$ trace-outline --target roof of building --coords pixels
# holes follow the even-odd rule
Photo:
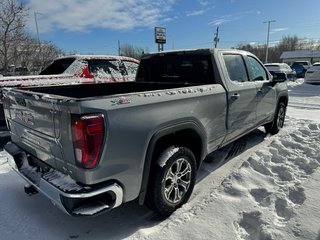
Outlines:
[[[282,59],[299,58],[311,58],[320,57],[320,51],[316,50],[301,50],[297,51],[286,51],[281,54],[280,58]]]

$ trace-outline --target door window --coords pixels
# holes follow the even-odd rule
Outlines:
[[[250,56],[248,56],[249,61],[251,66],[251,71],[252,73],[251,80],[256,81],[264,80],[268,80],[268,75],[266,71],[262,65],[261,65],[259,61],[258,61],[254,58]]]
[[[244,60],[242,56],[238,54],[224,54],[223,56],[228,73],[230,80],[240,82],[244,82],[249,80],[245,64]]]

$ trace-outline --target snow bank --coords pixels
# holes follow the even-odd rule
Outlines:
[[[153,229],[141,230],[135,239],[214,239],[316,239],[318,229],[305,233],[301,226],[305,219],[296,216],[307,198],[306,191],[308,179],[316,173],[319,181],[320,149],[319,141],[320,131],[320,123],[289,118],[285,125],[295,126],[288,134],[281,136],[267,136],[271,142],[268,146],[258,149],[249,155],[239,169],[235,170],[216,188],[210,184],[200,187],[206,194],[198,194],[205,197],[196,196],[197,201],[187,204],[177,211],[169,218]],[[245,152],[236,158],[246,157]],[[294,228],[287,227],[294,222]]]

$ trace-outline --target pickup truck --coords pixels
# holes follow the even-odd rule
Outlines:
[[[56,59],[37,75],[25,76],[20,76],[0,77],[0,126],[5,125],[2,103],[2,96],[1,89],[4,87],[24,87],[39,86],[79,84],[113,82],[134,81],[139,62],[139,61],[133,58],[121,56],[99,55],[70,55],[68,56],[64,56]]]
[[[9,163],[29,184],[25,189],[28,194],[41,192],[68,214],[82,216],[98,214],[112,209],[130,201],[137,200],[139,204],[145,204],[166,217],[189,200],[195,184],[197,171],[208,154],[263,125],[266,131],[272,134],[277,133],[284,125],[288,94],[286,82],[281,78],[281,74],[273,77],[256,57],[250,53],[236,50],[210,49],[199,49],[154,53],[143,56],[139,66],[135,82],[126,82],[107,85],[85,85],[13,89],[4,89],[5,114],[12,141],[5,146],[5,153]]]

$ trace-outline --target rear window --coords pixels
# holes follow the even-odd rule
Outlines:
[[[42,71],[38,74],[43,75],[49,75],[62,74],[75,60],[75,58],[66,58],[64,59],[60,59],[56,60],[47,67]]]
[[[279,67],[281,65],[275,64],[265,64],[265,67]]]
[[[123,61],[124,64],[128,75],[130,76],[134,76],[134,78],[138,69],[139,64],[135,63],[136,62],[127,61]]]
[[[130,76],[135,76],[138,66],[138,64],[133,62],[128,61],[114,60],[94,59],[89,59],[88,62],[89,72],[96,76],[101,76],[106,75],[115,77]]]
[[[121,77],[123,75],[127,75],[127,72],[122,62],[114,60],[111,60],[96,59],[92,60],[88,60],[88,62],[89,72],[95,75],[99,75],[97,76],[104,75],[109,75]]]
[[[214,83],[212,64],[210,55],[186,55],[177,53],[179,54],[165,55],[158,55],[152,56],[141,61],[137,76],[137,81],[144,82],[164,82],[181,83],[179,82],[188,83]]]
[[[270,71],[279,71],[280,70],[280,66],[278,65],[265,65],[266,68]]]
[[[309,65],[308,62],[294,62],[292,66],[303,66],[307,65],[308,66]]]

